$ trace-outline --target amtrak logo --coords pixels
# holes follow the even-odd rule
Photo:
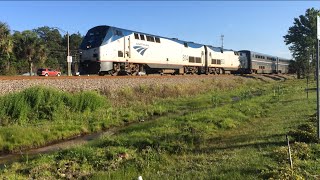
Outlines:
[[[139,53],[143,56],[145,52],[148,48],[147,48],[140,46],[134,46],[133,48]]]

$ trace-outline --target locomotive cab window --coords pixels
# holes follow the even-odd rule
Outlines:
[[[185,41],[184,46],[184,47],[188,47],[188,45]]]
[[[122,31],[116,30],[115,34],[118,36],[123,36],[123,35]]]

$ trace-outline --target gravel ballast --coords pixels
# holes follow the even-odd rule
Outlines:
[[[170,85],[174,84],[178,85],[181,84],[198,83],[204,80],[212,80],[223,81],[227,79],[229,80],[235,78],[245,78],[238,76],[231,75],[221,76],[207,76],[205,75],[195,76],[189,75],[191,76],[185,76],[151,77],[126,77],[114,78],[98,77],[100,76],[87,78],[83,77],[75,78],[47,78],[47,77],[32,79],[0,79],[0,96],[5,94],[22,90],[36,85],[50,87],[54,87],[63,91],[75,92],[79,91],[88,90],[107,90],[111,92],[117,91],[122,88],[139,86],[140,85]],[[266,78],[264,75],[260,77],[254,77],[258,79]],[[271,80],[270,77],[266,79]]]

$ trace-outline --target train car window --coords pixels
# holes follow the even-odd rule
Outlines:
[[[142,34],[140,34],[140,38],[141,40],[145,40],[145,36]]]
[[[188,45],[185,41],[184,46],[184,47],[188,47]]]
[[[156,37],[155,36],[155,41],[156,43],[160,43],[160,38]]]
[[[118,57],[123,57],[123,52],[122,51],[118,51]]]
[[[139,39],[139,34],[135,33],[134,32],[135,39]]]
[[[155,42],[155,41],[154,37],[151,36],[150,38],[151,42]]]
[[[196,57],[196,63],[201,63],[201,58],[200,57]]]
[[[147,34],[146,39],[147,41],[151,41],[151,36],[148,36]]]
[[[217,61],[217,64],[221,64],[221,60],[219,58]]]
[[[216,64],[216,59],[212,59],[212,63],[210,64]]]
[[[194,63],[195,62],[195,58],[193,56],[189,56],[189,62]]]

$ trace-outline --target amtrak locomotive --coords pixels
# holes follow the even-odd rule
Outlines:
[[[135,31],[108,26],[96,26],[88,31],[80,46],[80,65],[79,70],[81,74],[96,74],[103,75],[108,74],[115,75],[124,74],[137,75],[141,73],[152,74],[150,73],[189,74],[220,74],[240,72],[247,73],[272,73],[277,72],[286,73],[288,68],[288,60],[280,59],[276,57],[261,54],[249,51],[236,51],[185,41],[179,40],[175,38],[168,38]],[[265,59],[256,58],[256,56],[264,56]]]

